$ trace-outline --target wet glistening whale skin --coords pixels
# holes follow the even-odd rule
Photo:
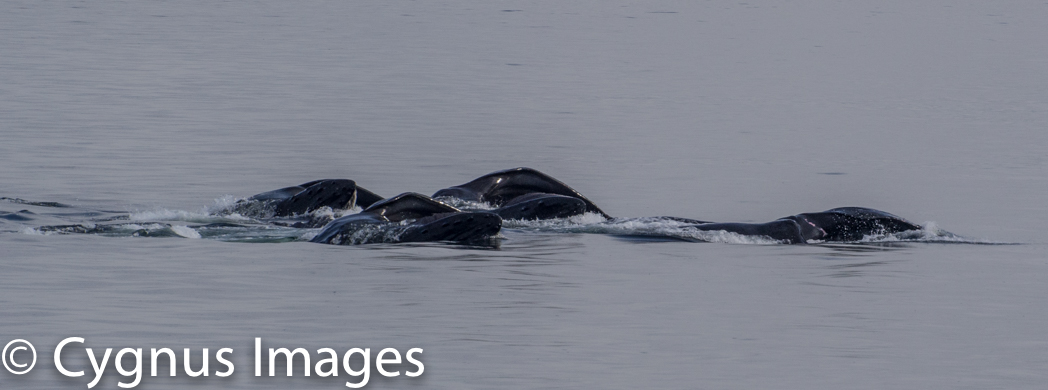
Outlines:
[[[418,193],[404,193],[387,199],[359,186],[351,179],[320,179],[244,198],[207,213],[218,220],[203,224],[167,223],[164,216],[154,220],[116,215],[79,222],[33,226],[30,231],[48,234],[93,234],[111,236],[186,237],[226,237],[273,242],[307,240],[330,244],[357,244],[383,242],[459,241],[487,245],[497,241],[487,240],[499,235],[505,220],[515,229],[602,234],[707,241],[711,237],[697,232],[721,232],[746,237],[759,237],[783,243],[874,241],[889,235],[905,240],[929,234],[953,239],[959,236],[933,228],[926,231],[919,225],[892,214],[867,208],[837,208],[822,212],[797,214],[762,223],[716,222],[670,216],[633,218],[612,217],[588,198],[559,180],[531,168],[515,168],[488,173],[462,184],[437,191],[432,198]],[[33,221],[37,216],[26,210],[0,215],[3,221]],[[18,198],[0,198],[4,201],[50,208],[69,207],[59,203],[26,201]],[[554,220],[540,223],[528,221]]]
[[[474,241],[495,235],[500,231],[502,220],[497,214],[486,212],[466,212],[436,201],[424,195],[413,193],[405,193],[394,197],[377,202],[359,213],[345,216],[336,219],[327,224],[311,241],[316,243],[337,244],[357,244],[377,242]]]
[[[842,207],[814,213],[804,213],[781,218],[767,223],[716,223],[680,218],[666,217],[675,221],[692,223],[691,228],[703,231],[722,231],[751,236],[761,236],[790,244],[805,243],[810,240],[844,242],[860,240],[867,236],[899,233],[907,231],[922,230],[920,226],[892,214],[878,210],[859,207]]]
[[[506,219],[522,219],[527,220],[561,218],[590,212],[599,214],[606,218],[612,218],[592,202],[577,191],[556,179],[531,168],[521,167],[489,173],[467,183],[443,189],[434,193],[433,198],[454,198],[465,201],[486,203],[497,208],[493,211]]]
[[[306,214],[324,207],[329,207],[333,209],[349,209],[355,206],[367,207],[384,198],[357,185],[354,181],[345,179],[323,179],[311,181],[297,186],[291,186],[258,194],[243,200],[233,206],[233,210],[247,215],[267,217],[286,217],[299,214]]]
[[[633,220],[629,218],[613,218],[577,191],[556,179],[531,168],[522,167],[493,172],[464,184],[440,190],[434,194],[434,199],[444,197],[476,202],[485,202],[497,207],[494,211],[506,219],[539,219],[560,218],[590,212],[599,214],[612,223]],[[722,231],[749,236],[760,236],[786,243],[805,243],[810,240],[821,241],[856,241],[868,236],[878,234],[891,234],[921,229],[920,226],[887,212],[861,207],[842,207],[821,212],[797,214],[765,223],[720,223],[675,217],[658,217],[673,221],[689,223],[693,229],[703,231]]]
[[[603,217],[605,225],[635,221],[671,221],[680,227],[702,231],[721,231],[747,236],[763,237],[784,243],[831,242],[857,241],[872,235],[881,235],[920,230],[920,226],[887,212],[861,207],[841,207],[819,212],[795,214],[764,223],[713,222],[677,217],[613,218],[579,192],[557,179],[531,168],[521,167],[492,172],[466,183],[439,190],[431,197],[416,193],[406,193],[386,199],[346,179],[322,179],[258,194],[236,203],[232,210],[283,226],[296,227],[324,227],[310,241],[331,244],[358,244],[378,242],[472,241],[498,235],[504,220],[540,220],[564,218],[590,213]],[[336,209],[363,208],[362,212],[334,219],[329,215],[310,218],[310,213],[326,207]],[[462,203],[464,207],[456,208],[440,200]]]

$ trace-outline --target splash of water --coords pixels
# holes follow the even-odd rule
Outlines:
[[[308,214],[285,218],[277,218],[240,214],[235,206],[244,204],[244,199],[226,195],[214,200],[214,204],[195,211],[163,209],[141,210],[122,215],[69,220],[69,225],[29,226],[16,231],[26,234],[42,235],[63,234],[93,234],[106,236],[161,237],[197,238],[241,242],[278,242],[311,240],[317,233],[319,227],[337,218],[361,212],[359,207],[344,210],[323,207]],[[645,237],[688,241],[754,245],[773,245],[784,243],[767,237],[745,235],[724,231],[696,230],[694,222],[666,217],[622,218],[607,219],[596,213],[586,213],[568,218],[544,220],[504,220],[504,229],[527,232],[603,234],[632,237]],[[933,222],[925,222],[920,230],[872,234],[852,243],[869,244],[904,242],[989,244],[1003,243],[960,236],[941,229]],[[406,224],[394,226],[370,226],[340,237],[335,241],[344,244],[387,243],[398,242]],[[492,206],[485,203],[464,201],[450,198],[440,200],[459,208],[473,210],[492,210]],[[809,241],[808,244],[822,244],[822,241]]]

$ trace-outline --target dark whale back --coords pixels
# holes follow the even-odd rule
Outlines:
[[[356,196],[355,205],[362,208],[366,208],[383,199],[383,197],[358,185],[355,185]],[[296,188],[300,188],[299,192],[318,183],[333,181],[330,179],[322,179],[304,183],[298,186],[290,187],[261,194],[251,198],[253,199],[261,195],[280,192],[287,190],[292,190]]]
[[[746,235],[763,236],[789,243],[804,243],[810,240],[837,241],[858,241],[869,235],[880,234],[889,234],[921,229],[921,227],[895,215],[878,210],[858,207],[843,207],[815,213],[804,213],[786,217],[766,223],[702,223],[692,226],[698,230],[712,231],[721,230]],[[687,221],[683,219],[675,219],[679,221]]]
[[[521,196],[534,193],[545,193],[565,196],[579,199],[585,203],[585,211],[592,212],[600,214],[606,218],[611,218],[592,202],[575,190],[556,179],[536,170],[523,167],[489,173],[465,184],[439,190],[432,197],[452,197],[469,201],[485,202],[497,207],[502,207],[514,199]]]
[[[285,200],[305,190],[305,187],[301,186],[292,186],[257,194],[247,199],[250,201],[280,201]]]
[[[497,234],[501,230],[502,219],[496,214],[485,212],[462,212],[458,213],[443,213],[419,219],[408,226],[398,237],[398,242],[464,241],[468,241],[491,237]]]
[[[308,213],[325,206],[337,209],[347,209],[355,206],[357,189],[354,181],[343,179],[326,179],[303,184],[304,189],[288,198],[281,200],[275,207],[275,216],[287,216]],[[284,191],[294,187],[292,187],[276,191]]]
[[[310,242],[342,244],[345,238],[362,229],[374,228],[393,233],[397,242],[452,241],[467,241],[492,236],[499,232],[502,220],[497,214],[486,212],[464,212],[420,194],[414,193],[404,193],[391,198],[378,201],[360,213],[339,218],[326,225]],[[407,225],[398,224],[405,221]]]
[[[251,207],[272,208],[273,216],[280,217],[286,217],[298,214],[306,214],[323,207],[330,207],[334,209],[347,209],[357,206],[365,209],[384,198],[362,187],[357,186],[354,181],[343,179],[323,179],[311,181],[297,186],[292,186],[257,194],[241,202],[239,211],[250,212]]]
[[[440,202],[421,194],[409,192],[376,202],[359,214],[369,214],[386,221],[397,222],[408,219],[416,219],[442,213],[455,213],[462,212],[458,209]]]
[[[516,197],[494,211],[503,219],[521,219],[525,220],[563,218],[583,214],[586,210],[586,204],[583,200],[573,197],[547,193],[533,193]]]
[[[912,230],[921,230],[920,226],[892,214],[880,210],[858,207],[842,207],[816,213],[805,213],[783,218],[797,221],[806,239],[814,239],[832,241],[855,241],[872,234],[889,234]]]

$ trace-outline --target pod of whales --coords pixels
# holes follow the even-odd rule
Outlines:
[[[490,237],[498,233],[503,220],[540,220],[562,218],[589,213],[599,214],[609,223],[630,221],[636,219],[611,217],[582,194],[557,179],[533,169],[522,167],[493,172],[479,177],[467,183],[438,190],[432,198],[416,193],[406,193],[387,199],[358,186],[352,180],[338,179],[319,180],[259,194],[245,200],[244,204],[261,203],[272,207],[275,218],[305,214],[323,207],[347,209],[356,206],[363,208],[362,212],[323,222],[299,223],[296,227],[324,226],[311,242],[334,244],[356,244],[374,242],[468,241]],[[685,223],[684,227],[701,231],[723,231],[746,236],[759,236],[785,243],[805,243],[811,241],[856,241],[873,234],[889,234],[922,229],[917,225],[884,211],[858,207],[843,207],[820,212],[796,214],[765,223],[721,223],[674,217],[655,218]],[[468,205],[460,209],[445,204],[441,200],[456,201]]]
[[[438,190],[432,197],[410,192],[387,199],[346,179],[323,179],[261,193],[239,201],[214,215],[233,215],[237,218],[249,218],[252,222],[289,228],[321,228],[310,242],[342,245],[390,242],[458,241],[479,242],[499,234],[504,220],[539,220],[560,219],[586,214],[599,215],[604,221],[586,225],[589,232],[685,239],[679,232],[695,231],[726,232],[743,236],[762,237],[782,243],[798,244],[812,242],[855,242],[867,237],[923,230],[920,226],[887,212],[861,207],[836,208],[820,212],[796,214],[764,223],[713,222],[677,217],[614,218],[580,193],[557,179],[533,169],[521,167],[489,173],[466,183]],[[65,233],[118,234],[130,228],[107,224],[89,224],[41,226],[36,231]],[[168,224],[160,233],[134,226],[134,235],[201,235],[187,228]],[[668,233],[658,229],[623,231],[618,227],[668,222],[678,233]],[[32,213],[26,210],[17,214],[7,213],[0,216],[4,221],[25,221],[33,219]],[[70,207],[60,204],[30,202],[15,198],[0,198],[6,202],[45,207]],[[200,231],[224,227],[243,228],[236,224],[221,223],[189,227]],[[100,222],[122,220],[128,218],[114,217]],[[346,214],[360,208],[360,213]]]

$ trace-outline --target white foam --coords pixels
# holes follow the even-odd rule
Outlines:
[[[992,245],[1005,243],[995,241],[965,237],[943,230],[933,221],[929,221],[922,224],[920,230],[914,230],[888,234],[875,234],[865,236],[857,242],[864,243],[916,242],[937,243],[956,243],[979,244],[988,244]]]
[[[313,239],[319,232],[319,230],[315,230],[304,233],[298,237],[298,240],[303,241],[309,241]]]
[[[529,230],[555,230],[567,228],[569,229],[581,226],[586,226],[601,223],[608,221],[602,215],[595,213],[584,213],[584,214],[563,218],[540,220],[533,220],[509,219],[503,221],[503,227],[518,228]]]
[[[695,229],[693,223],[665,218],[653,217],[606,220],[598,214],[587,213],[583,215],[564,219],[541,220],[535,221],[507,220],[502,223],[504,227],[531,231],[583,233],[625,235],[673,238],[694,241],[740,244],[770,245],[785,243],[765,236],[753,236],[724,231],[710,231]],[[865,236],[856,242],[865,243],[914,242],[937,243],[957,243],[997,245],[1006,243],[960,236],[943,230],[934,222],[925,222],[920,229],[890,234],[874,234]],[[810,244],[825,243],[820,240],[809,240]]]
[[[176,221],[200,223],[231,222],[237,222],[252,221],[252,219],[236,213],[219,215],[212,214],[205,209],[197,212],[181,210],[157,209],[156,210],[140,211],[131,212],[128,220],[141,222],[150,221]]]
[[[333,219],[339,218],[343,216],[357,214],[363,210],[355,206],[349,209],[333,209],[327,206],[323,206],[311,212],[310,211],[310,215],[315,218],[325,218],[325,217]]]
[[[365,225],[349,234],[340,234],[330,241],[332,244],[345,245],[355,245],[373,243],[390,243],[399,242],[404,229],[400,228],[395,228],[389,225]]]
[[[199,239],[201,236],[197,231],[193,229],[183,225],[175,225],[170,227],[172,231],[180,236],[187,238]]]
[[[51,232],[43,232],[38,229],[29,227],[25,227],[19,231],[20,233],[30,235],[37,235],[44,236],[54,234]]]
[[[129,224],[115,225],[115,226],[126,229],[131,230],[160,230],[166,228],[168,226],[156,223],[151,224]]]
[[[464,200],[459,198],[442,196],[433,199],[437,201],[462,210],[493,210],[498,208],[488,203]]]
[[[205,208],[207,212],[211,213],[215,213],[223,211],[228,209],[235,205],[245,198],[240,198],[229,195],[225,195],[221,197],[214,200],[214,204],[210,207]]]
[[[752,236],[724,231],[708,231],[695,229],[693,223],[664,218],[636,218],[608,220],[596,213],[585,213],[585,214],[562,219],[540,220],[534,221],[512,220],[504,221],[505,227],[525,230],[559,232],[605,234],[672,238],[693,241],[739,244],[752,244],[761,245],[779,244],[783,242],[760,236]]]

